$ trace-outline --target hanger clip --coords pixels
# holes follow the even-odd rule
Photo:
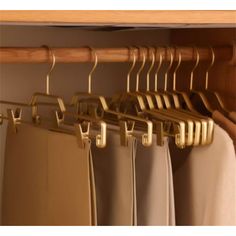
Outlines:
[[[10,125],[11,123],[12,128],[14,133],[17,133],[17,125],[20,124],[21,119],[22,115],[22,109],[18,108],[14,111],[11,109],[7,109],[7,114],[9,122]]]
[[[100,133],[96,135],[96,146],[99,148],[104,148],[106,145],[106,129],[107,131],[106,123],[102,121],[100,124]]]
[[[121,120],[119,121],[120,125],[120,131],[121,145],[124,146],[128,146],[128,140],[131,136],[136,137],[140,136],[140,135],[136,135],[134,132],[135,121],[127,121]],[[152,143],[152,137],[153,123],[151,122],[147,122],[147,133],[142,134],[141,137],[141,139],[142,145],[147,147],[151,145]]]
[[[133,121],[127,121],[121,120],[119,121],[120,127],[120,137],[121,145],[124,146],[128,146],[128,140],[132,135],[134,128],[135,122]]]
[[[85,141],[88,140],[89,140],[90,123],[90,122],[83,121],[85,122],[79,123],[74,124],[75,129],[75,133],[77,137],[77,142],[79,147],[81,148],[85,148]]]
[[[57,110],[55,111],[56,121],[57,127],[59,127],[63,124],[64,120],[64,114],[61,112]]]
[[[33,123],[39,125],[41,122],[41,118],[39,114],[38,113],[38,106],[36,105],[32,105],[32,119]]]
[[[159,121],[153,121],[155,122],[156,130],[156,144],[159,146],[163,146],[164,144],[164,127],[163,122]]]
[[[147,121],[147,133],[144,133],[142,136],[142,145],[146,147],[150,146],[152,145],[152,141],[153,127],[153,123],[151,121]]]
[[[182,149],[186,146],[185,145],[183,142],[181,137],[185,136],[185,133],[183,133],[183,129],[180,129],[182,128],[178,126],[180,125],[176,125],[174,124],[173,126],[175,141],[176,146]]]

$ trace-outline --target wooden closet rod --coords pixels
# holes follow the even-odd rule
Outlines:
[[[48,52],[46,48],[41,47],[37,48],[17,47],[0,47],[0,63],[41,63],[50,62],[51,59]],[[57,63],[69,63],[90,62],[94,60],[94,59],[89,48],[83,47],[79,48],[52,48],[53,52],[55,55]],[[98,62],[125,62],[132,61],[132,57],[128,48],[122,47],[124,48],[94,48],[96,51],[98,59]],[[174,56],[174,60],[178,60],[178,52],[181,52],[182,57],[182,61],[188,61],[195,60],[196,56],[194,52],[193,47],[178,47],[176,51],[174,46],[167,49],[163,47],[158,48],[158,52],[162,53],[164,59],[170,60],[170,53],[166,53],[171,51]],[[233,53],[233,47],[229,46],[221,46],[219,47],[214,47],[215,60],[222,61],[228,61],[232,59]],[[197,47],[200,56],[200,60],[211,60],[211,51],[209,47]],[[142,47],[143,53],[144,51],[147,57],[147,48]],[[134,53],[138,56],[138,49],[134,49]],[[157,61],[159,57],[157,53]],[[139,54],[139,61],[141,57]]]

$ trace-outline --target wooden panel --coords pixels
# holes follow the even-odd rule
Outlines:
[[[13,22],[20,23],[36,23],[59,24],[67,23],[68,24],[108,24],[112,25],[116,24],[120,25],[135,24],[174,24],[172,25],[181,24],[236,24],[236,11],[189,11],[165,11],[167,10],[160,11],[156,10],[150,11],[119,11],[115,10],[109,11],[83,11],[79,10],[71,11],[58,11],[54,10],[42,11],[6,11],[0,10],[0,21],[7,23]]]
[[[223,44],[232,44],[236,42],[236,29],[183,29],[179,30],[171,30],[171,43],[179,45],[210,45],[215,46]],[[220,92],[224,98],[229,108],[236,110],[236,66],[227,62],[219,62],[214,64],[209,73],[209,88]],[[189,85],[189,78],[191,69],[194,63],[187,62],[189,63],[182,64],[181,68],[178,74],[177,81],[178,86],[184,89],[188,89]],[[206,70],[209,65],[205,60],[202,64],[200,60],[199,66],[194,74],[194,87],[203,88],[205,79],[205,74]]]

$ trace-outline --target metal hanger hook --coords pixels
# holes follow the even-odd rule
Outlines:
[[[215,54],[213,49],[211,46],[209,47],[211,51],[211,62],[208,68],[207,69],[205,79],[205,88],[207,91],[208,87],[209,75],[209,72],[213,65],[215,61]]]
[[[176,74],[178,69],[179,69],[182,59],[182,55],[180,51],[178,53],[178,62],[174,71],[173,76],[173,91],[177,90],[176,89]],[[177,47],[175,47],[175,55],[177,52]]]
[[[87,46],[88,49],[89,47],[91,54],[91,61],[94,57],[94,64],[88,76],[88,93],[91,94],[92,90],[92,75],[96,68],[98,63],[98,57],[96,52],[95,49],[91,48],[93,47]]]
[[[136,57],[136,53],[135,55],[134,49],[133,47],[129,47],[128,49],[129,51],[129,55],[130,57],[132,53],[133,58],[131,67],[128,72],[127,77],[127,92],[130,92],[130,77],[131,73],[133,70],[135,66],[137,58]]]
[[[154,48],[150,47],[148,47],[148,57],[151,52],[151,57],[152,59],[151,64],[148,70],[147,75],[147,82],[146,87],[147,91],[150,91],[150,74],[154,66],[155,62],[155,55],[152,49],[156,50]]]
[[[159,63],[155,72],[155,87],[154,88],[157,93],[158,81],[158,76],[160,69],[162,65],[163,60],[163,56],[161,52],[160,53],[160,48],[156,48],[156,57],[159,50]]]
[[[140,91],[139,90],[139,84],[140,78],[140,74],[144,67],[146,62],[146,57],[144,52],[142,52],[142,62],[141,66],[136,75],[136,92]],[[137,47],[139,52],[141,53],[142,49],[142,47]]]
[[[195,51],[196,57],[196,61],[194,67],[192,69],[190,76],[190,90],[194,89],[193,88],[193,74],[199,63],[200,59],[199,52],[197,48],[195,47],[193,47],[193,56]]]
[[[50,94],[50,77],[52,72],[54,68],[56,63],[56,59],[55,54],[54,54],[52,49],[48,46],[47,45],[43,45],[42,47],[46,48],[48,52],[50,55],[50,60],[52,61],[51,66],[46,76],[46,94],[50,95],[48,94]]]
[[[170,47],[167,46],[166,49],[166,61],[167,59],[167,50],[170,54],[170,62],[168,67],[164,75],[164,91],[168,90],[167,89],[168,75],[173,63],[173,54]]]

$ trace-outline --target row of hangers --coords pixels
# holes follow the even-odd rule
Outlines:
[[[164,60],[162,55],[157,48],[149,47],[130,47],[129,52],[132,63],[131,67],[127,75],[127,82],[126,91],[114,96],[109,100],[103,96],[92,93],[92,76],[98,64],[98,57],[95,49],[89,47],[91,52],[91,61],[94,57],[94,64],[88,76],[88,92],[76,92],[72,97],[70,104],[65,104],[63,98],[50,93],[50,81],[51,75],[56,63],[56,58],[51,48],[44,46],[50,54],[52,62],[50,69],[46,77],[46,93],[39,92],[33,93],[30,103],[20,103],[8,101],[0,101],[0,103],[18,107],[15,109],[7,109],[7,115],[0,114],[0,124],[5,119],[12,125],[13,131],[17,133],[17,126],[23,123],[28,123],[40,126],[44,120],[39,114],[38,109],[39,106],[53,106],[55,111],[49,129],[62,132],[75,133],[80,147],[84,147],[85,141],[90,138],[95,138],[97,147],[102,148],[106,146],[106,137],[107,129],[111,129],[120,133],[121,141],[121,145],[127,145],[129,136],[134,136],[141,140],[143,146],[150,146],[153,141],[153,134],[155,134],[157,145],[163,145],[164,137],[173,137],[176,145],[180,148],[191,146],[207,145],[211,143],[213,138],[214,124],[211,115],[215,109],[222,111],[225,115],[229,113],[224,104],[219,94],[208,89],[209,69],[213,66],[215,59],[214,49],[210,48],[212,56],[210,65],[206,71],[205,82],[205,88],[200,91],[193,89],[194,72],[199,63],[199,54],[197,48],[192,48],[196,59],[190,75],[190,80],[189,91],[180,91],[176,89],[177,72],[181,64],[182,54],[176,49],[178,61],[173,73],[173,83],[172,90],[168,89],[168,83],[170,71],[173,66],[174,55],[167,46],[165,58],[169,53],[170,57],[170,62],[164,74],[164,89],[159,88],[158,83],[159,73]],[[135,92],[130,90],[130,85],[131,75],[136,65],[138,59],[134,51],[135,48],[139,50],[139,55],[141,58],[141,65],[136,74]],[[140,90],[140,75],[143,70],[146,63],[151,58],[150,66],[146,74],[146,91]],[[27,107],[31,109],[32,118],[31,122],[22,119],[22,108]],[[193,94],[205,108],[205,112],[199,112],[197,108],[192,102]],[[157,65],[154,76],[154,90],[150,86],[151,72],[153,71],[156,63]],[[57,101],[56,103],[40,102],[41,98],[46,98]],[[144,54],[144,49],[148,51],[148,55]]]

